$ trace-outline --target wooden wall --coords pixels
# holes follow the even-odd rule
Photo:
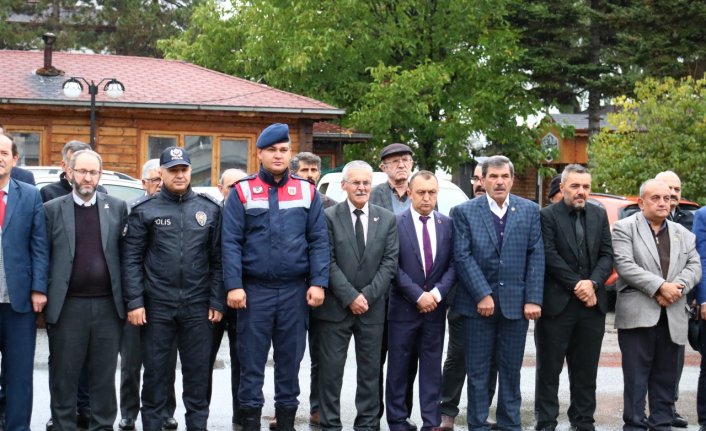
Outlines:
[[[304,149],[311,152],[313,145],[313,121],[324,117],[313,118],[302,115],[283,116],[278,114],[211,111],[194,111],[165,109],[107,108],[98,106],[96,118],[96,141],[95,150],[102,155],[105,169],[119,171],[137,177],[142,164],[147,160],[147,135],[152,134],[174,134],[205,135],[246,139],[251,143],[248,161],[248,171],[255,172],[259,166],[255,150],[255,141],[260,132],[271,123],[280,122],[289,124],[293,153]],[[0,123],[11,129],[18,129],[42,132],[42,140],[40,147],[40,165],[58,165],[61,160],[61,150],[67,141],[75,139],[90,142],[90,110],[86,108],[73,108],[48,106],[0,104]]]

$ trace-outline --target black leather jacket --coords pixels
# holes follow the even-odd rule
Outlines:
[[[132,206],[123,240],[121,267],[122,271],[123,293],[128,311],[155,303],[175,307],[183,303],[209,302],[209,308],[224,312],[225,308],[225,296],[221,258],[221,205],[206,194],[197,194],[190,188],[184,195],[176,195],[163,188],[161,192],[153,196],[146,196]]]

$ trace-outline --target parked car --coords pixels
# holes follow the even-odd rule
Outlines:
[[[591,193],[587,201],[588,203],[600,206],[606,210],[610,226],[612,231],[613,226],[616,221],[628,217],[636,212],[640,211],[636,196],[621,196],[599,193]],[[608,295],[609,308],[614,309],[617,293],[615,287],[618,275],[614,269],[605,284]],[[694,202],[683,199],[679,203],[680,208],[693,213],[701,207]]]
[[[144,190],[140,181],[133,179],[122,179],[125,177],[132,178],[124,174],[117,173],[110,171],[105,171],[101,177],[100,184],[107,190],[108,194],[123,200],[128,201],[144,194]],[[59,181],[61,170],[57,168],[55,171],[35,171],[31,169],[34,173],[36,186],[40,189],[47,185]],[[33,167],[24,167],[28,169]]]
[[[448,215],[452,207],[453,207],[468,200],[468,196],[455,184],[450,181],[443,179],[439,179],[439,193],[437,201],[438,211],[443,214]],[[346,196],[345,191],[341,189],[342,173],[336,172],[324,175],[319,182],[318,189],[321,193],[329,197],[338,202],[345,200]],[[380,172],[374,172],[372,183],[373,187],[387,181],[387,174]]]

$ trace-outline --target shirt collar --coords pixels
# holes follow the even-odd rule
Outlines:
[[[6,185],[0,189],[0,190],[4,191],[6,196],[9,195],[9,189],[10,181],[8,181]]]
[[[75,191],[72,192],[73,199],[76,204],[80,206],[92,206],[96,204],[97,196],[95,192],[91,198],[88,202],[86,202],[77,195]]]
[[[421,214],[414,210],[414,208],[410,206],[410,211],[413,218],[413,221],[419,221],[421,224],[420,218]],[[435,215],[433,210],[429,215],[429,217],[432,222],[432,224],[435,220]]]
[[[349,199],[346,199],[349,209],[349,213],[354,213],[352,212],[358,208],[354,206]],[[364,215],[368,215],[369,213],[369,206],[367,201],[365,204],[361,210],[362,210]]]
[[[509,205],[509,201],[510,196],[509,192],[508,194],[502,205],[503,206],[498,206],[497,202],[486,193],[486,197],[491,208],[496,208],[500,210],[508,207]]]

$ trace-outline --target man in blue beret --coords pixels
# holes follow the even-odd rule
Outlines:
[[[241,378],[238,396],[240,407],[239,417],[245,431],[260,431],[261,408],[264,403],[262,388],[270,344],[274,347],[275,376],[275,407],[279,431],[293,431],[299,392],[298,374],[306,343],[306,330],[309,307],[318,307],[323,303],[324,291],[328,284],[330,258],[327,227],[320,198],[314,185],[302,178],[290,175],[289,168],[291,150],[288,125],[276,123],[264,129],[257,141],[257,156],[261,164],[260,171],[237,182],[225,204],[222,237],[224,277],[228,306],[238,310],[238,350],[241,362]]]

